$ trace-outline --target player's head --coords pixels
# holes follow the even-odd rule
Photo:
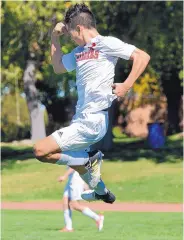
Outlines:
[[[89,9],[84,3],[80,4],[76,4],[68,9],[65,16],[65,20],[64,21],[67,29],[72,39],[73,40],[79,45],[83,45],[84,43],[84,35],[87,29],[88,30],[95,29],[96,27],[96,22],[95,18],[93,14]]]

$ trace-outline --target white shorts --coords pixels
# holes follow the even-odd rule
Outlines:
[[[90,146],[101,140],[105,135],[107,131],[108,127],[108,112],[106,111],[100,111],[102,112],[92,113],[85,113],[77,115],[75,115],[72,121],[70,126],[63,128],[60,129],[54,132],[52,135],[58,144],[62,151],[77,151],[86,149]]]
[[[66,184],[63,196],[69,198],[69,200],[79,200],[83,199],[81,197],[82,192],[85,190],[85,183],[79,175],[78,172],[75,171],[69,175],[67,184]]]
[[[63,197],[68,197],[69,199],[69,200],[73,201],[82,200],[81,195],[84,191],[84,184],[77,184],[71,185],[67,183],[67,185],[66,185],[64,190]]]

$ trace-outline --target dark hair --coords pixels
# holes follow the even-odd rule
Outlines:
[[[72,6],[67,10],[64,21],[71,29],[75,29],[77,25],[82,25],[89,29],[94,28],[96,28],[96,22],[95,18],[93,14],[89,9],[88,6],[83,3],[81,4],[76,4],[73,6]]]

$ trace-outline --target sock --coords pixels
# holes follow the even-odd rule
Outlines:
[[[61,165],[75,166],[80,165],[84,165],[89,159],[89,154],[85,151],[66,151],[61,153],[61,157],[56,163],[56,164]]]
[[[72,230],[72,213],[71,209],[68,209],[64,210],[64,217],[65,225],[68,230]]]
[[[103,181],[100,179],[100,181],[94,189],[97,194],[101,195],[105,195],[108,191]]]
[[[89,182],[88,178],[89,179],[88,173],[89,174],[87,171],[85,174],[81,175],[80,176],[87,185]]]
[[[105,195],[108,191],[103,181],[102,182],[101,178],[97,185],[94,189],[95,192],[100,195]],[[80,176],[84,181],[85,182],[88,184],[88,175],[89,173],[88,172],[83,175],[80,175]]]
[[[86,207],[82,212],[83,214],[95,220],[96,221],[98,221],[100,218],[101,217],[90,209]]]

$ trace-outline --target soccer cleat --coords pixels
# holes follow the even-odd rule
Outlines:
[[[96,222],[98,230],[101,231],[103,229],[104,217],[103,215],[99,215],[100,219],[97,221]]]
[[[81,198],[84,200],[89,202],[98,200],[100,200],[96,198],[96,195],[94,190],[88,190],[84,191],[81,195]]]
[[[63,232],[73,232],[75,230],[72,229],[70,230],[65,227],[62,229],[58,231]]]
[[[108,190],[108,192],[104,195],[99,195],[96,193],[100,199],[107,203],[108,203],[112,204],[116,199],[115,195]]]
[[[85,165],[86,169],[87,169],[89,174],[88,175],[88,184],[91,189],[95,188],[100,180],[100,176],[101,176],[100,170],[102,162],[102,159],[103,155],[101,151],[94,151],[89,153],[89,160]]]
[[[94,190],[86,190],[88,191],[84,191],[81,195],[82,199],[83,199],[90,202],[90,201],[94,201],[101,200],[107,203],[108,203],[112,204],[116,199],[116,198],[108,189],[108,191],[105,195],[101,195],[97,194]]]

